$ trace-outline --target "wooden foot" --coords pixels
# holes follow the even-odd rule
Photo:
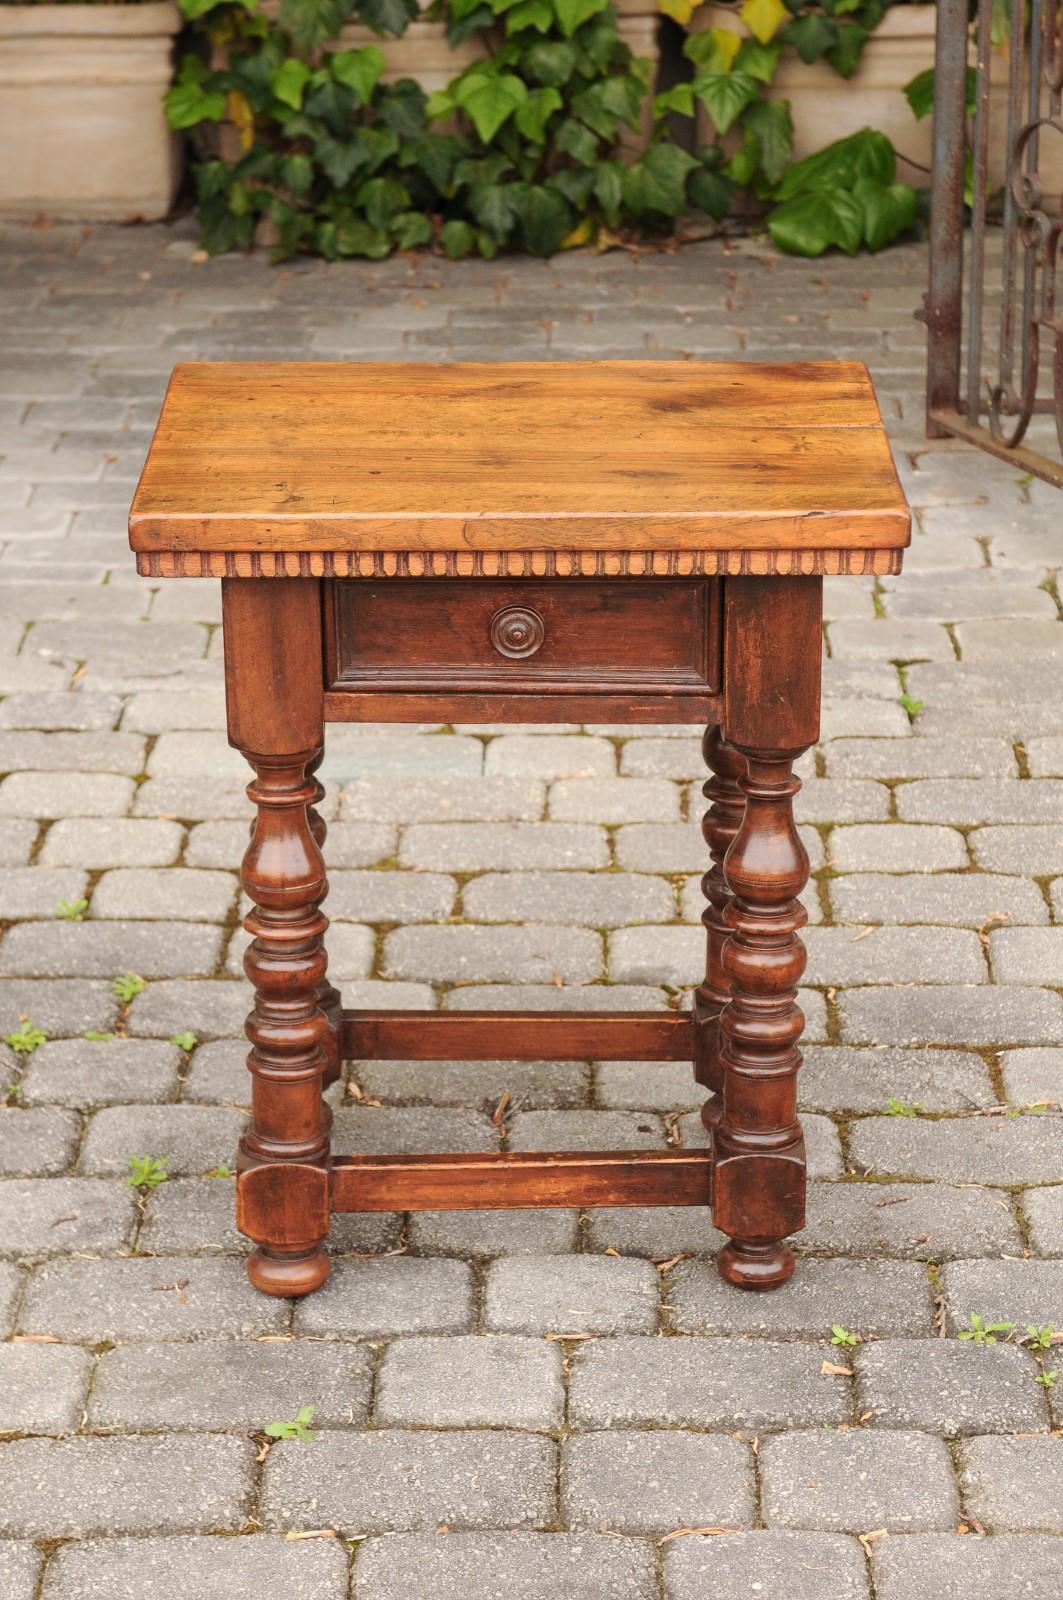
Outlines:
[[[255,1288],[265,1293],[279,1297],[299,1297],[310,1293],[324,1284],[330,1274],[330,1262],[326,1251],[319,1247],[311,1251],[294,1254],[274,1252],[261,1247],[253,1251],[247,1262],[248,1277]]]
[[[712,1091],[701,1111],[702,1122],[710,1132],[722,1115],[722,1074],[719,1058],[719,1015],[730,997],[731,983],[722,961],[723,947],[730,932],[723,918],[731,899],[723,872],[724,859],[742,821],[746,802],[738,781],[746,770],[746,759],[723,739],[719,725],[708,726],[702,741],[703,757],[712,774],[701,791],[710,804],[702,820],[702,832],[709,849],[712,864],[700,883],[707,903],[701,919],[706,931],[706,974],[694,997],[694,1080]]]
[[[765,1290],[775,1288],[786,1282],[793,1275],[795,1264],[793,1252],[782,1241],[757,1242],[733,1238],[719,1253],[717,1260],[718,1271],[725,1281],[738,1288],[753,1290]]]

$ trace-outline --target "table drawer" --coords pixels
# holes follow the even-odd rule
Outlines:
[[[437,579],[335,580],[326,586],[327,681],[332,692],[429,693],[433,691],[518,694],[645,694],[704,697],[718,691],[720,676],[720,580],[705,578],[605,580],[461,580]]]

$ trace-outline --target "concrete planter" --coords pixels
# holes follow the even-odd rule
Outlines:
[[[936,8],[933,4],[892,5],[866,44],[856,74],[844,80],[825,61],[807,65],[790,49],[782,56],[769,96],[790,101],[795,133],[794,156],[798,160],[868,125],[889,135],[898,153],[898,178],[919,185],[928,183],[931,152],[931,120],[916,121],[902,90],[913,76],[933,65]],[[698,8],[690,23],[691,32],[714,26],[745,33],[734,5],[710,4]],[[712,138],[711,123],[699,108],[699,142]]]
[[[164,217],[171,206],[179,175],[180,144],[167,126],[161,100],[172,79],[173,40],[182,23],[175,0],[151,0],[144,4],[80,4],[0,5],[0,198],[0,214],[30,216],[43,214],[60,219],[128,221]]]

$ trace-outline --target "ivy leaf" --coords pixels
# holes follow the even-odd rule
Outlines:
[[[456,137],[435,135],[407,142],[399,151],[399,162],[405,168],[414,168],[424,176],[439,195],[445,194],[450,185],[456,163],[465,148],[463,142]]]
[[[402,139],[420,136],[425,130],[427,122],[426,111],[426,97],[420,85],[412,79],[404,78],[386,88],[378,98],[377,105],[381,120]]]
[[[573,118],[566,118],[558,127],[554,135],[554,144],[556,149],[583,164],[590,165],[597,160],[599,152],[598,141],[594,134],[580,122]]]
[[[226,96],[224,90],[205,88],[209,75],[208,69],[198,56],[185,56],[182,61],[177,80],[164,96],[164,108],[169,125],[176,130],[194,126],[201,121],[220,121],[225,112]]]
[[[683,46],[683,54],[707,73],[730,72],[743,45],[742,37],[731,29],[719,27],[712,27],[689,35]]]
[[[397,37],[402,35],[411,21],[419,15],[417,0],[358,0],[358,12],[363,21],[378,34],[390,34]],[[304,4],[306,0],[298,0],[299,5]]]
[[[710,73],[698,76],[693,83],[694,92],[711,116],[717,131],[721,136],[727,132],[735,120],[758,95],[758,81],[746,73],[733,71],[728,73]]]
[[[556,88],[542,87],[530,93],[517,109],[515,119],[518,130],[528,139],[537,144],[545,143],[546,125],[553,113],[563,105],[562,97]]]
[[[934,100],[935,69],[931,67],[915,75],[904,87],[904,94],[916,119],[920,121],[932,113]]]
[[[350,135],[354,112],[359,107],[355,95],[345,84],[325,77],[324,81],[312,81],[304,96],[303,110],[310,116],[321,119],[336,137],[342,139]]]
[[[524,82],[513,74],[484,71],[467,75],[458,80],[452,91],[458,104],[471,120],[482,142],[488,145],[503,125],[527,97],[528,91]]]
[[[829,17],[817,12],[810,12],[793,19],[786,25],[782,36],[786,42],[794,47],[803,62],[813,64],[838,44],[839,26]]]
[[[432,226],[429,218],[422,213],[414,211],[405,211],[392,218],[390,229],[396,248],[400,250],[412,249],[430,244],[432,236]]]
[[[684,208],[686,180],[689,172],[699,165],[695,158],[675,145],[660,143],[650,147],[642,158],[626,170],[623,185],[624,199],[630,210],[637,214],[651,212],[670,217],[678,216]]]
[[[479,226],[501,241],[508,237],[517,219],[517,214],[514,202],[514,184],[483,184],[474,186],[469,193],[469,208]]]
[[[614,160],[599,162],[594,175],[594,193],[607,220],[613,222],[618,218],[623,199],[623,182],[624,168],[620,163]]]
[[[385,58],[381,50],[375,45],[369,45],[361,49],[343,52],[334,55],[330,58],[329,65],[333,77],[353,91],[363,105],[368,104],[385,68]]]
[[[877,130],[865,128],[825,147],[791,166],[780,183],[778,194],[779,200],[786,200],[806,190],[825,189],[849,190],[860,177],[872,177],[885,184],[891,184],[895,178],[896,156],[889,138]]]
[[[305,196],[310,190],[313,179],[313,166],[309,156],[303,153],[294,152],[281,158],[279,165],[279,175],[282,185],[292,194],[298,198]]]
[[[674,19],[679,25],[684,27],[688,24],[697,4],[697,0],[658,0],[659,8],[662,12]]]
[[[580,25],[606,7],[607,0],[554,0],[554,7],[558,23],[565,38],[571,38]]]
[[[696,206],[717,221],[721,221],[728,213],[736,187],[724,174],[701,168],[691,173],[688,184],[689,199]]]
[[[368,158],[364,147],[354,140],[343,142],[326,133],[315,145],[314,157],[333,186],[338,189],[344,189],[354,174],[359,168],[368,164]]]
[[[336,251],[342,256],[363,256],[372,259],[383,259],[390,254],[390,244],[385,233],[359,218],[349,218],[337,222],[334,237]]]
[[[853,186],[852,195],[862,210],[864,239],[871,251],[880,250],[900,234],[911,228],[916,219],[918,200],[914,189],[904,183],[883,184],[872,178],[861,178]]]
[[[726,162],[723,169],[726,175],[737,184],[744,187],[752,185],[760,169],[760,142],[755,133],[749,128],[744,128],[742,145]]]
[[[384,176],[369,178],[358,190],[356,200],[359,207],[364,210],[367,220],[375,229],[386,230],[396,215],[410,207],[410,196],[408,190],[396,179]]]
[[[794,131],[789,101],[759,99],[750,105],[745,115],[743,125],[755,135],[759,144],[760,162],[765,178],[773,185],[779,181],[792,160]]]
[[[285,59],[271,75],[270,86],[275,98],[297,111],[301,109],[305,86],[311,75],[311,70],[305,62],[293,56]]]
[[[653,103],[653,114],[655,118],[660,118],[670,113],[676,113],[689,116],[694,112],[694,96],[692,84],[685,81],[655,96]]]
[[[447,256],[454,261],[469,254],[476,245],[476,232],[469,223],[458,219],[451,219],[444,224],[440,234],[440,242]]]
[[[781,0],[743,0],[739,14],[756,40],[762,44],[767,44],[773,37],[787,17],[787,10]]]
[[[525,73],[542,84],[560,88],[567,84],[576,68],[577,54],[574,45],[561,41],[535,42],[523,55],[522,68]]]
[[[768,227],[773,241],[783,252],[816,258],[833,245],[852,256],[858,253],[863,236],[864,211],[852,195],[840,189],[807,191],[777,207],[768,216]]]
[[[529,184],[514,186],[514,199],[524,245],[530,255],[543,258],[554,253],[570,230],[573,222],[572,212],[562,196],[555,191],[543,186]]]
[[[456,16],[453,7],[448,10],[446,33],[448,45],[453,49],[457,47],[478,30],[491,26],[494,18],[490,5],[478,4],[460,18]]]
[[[827,59],[834,70],[844,79],[852,77],[858,66],[865,46],[870,36],[866,29],[854,22],[843,22],[838,25],[838,43],[827,52]]]
[[[552,175],[547,181],[547,186],[557,189],[576,211],[581,213],[585,211],[595,183],[595,174],[592,167],[583,166],[576,168],[563,168]]]
[[[506,31],[509,36],[528,28],[532,28],[542,34],[548,33],[552,27],[554,14],[548,0],[521,0],[506,13]]]
[[[765,84],[772,84],[782,47],[777,44],[762,44],[752,38],[743,40],[734,61],[735,68],[747,73]]]
[[[297,47],[303,51],[336,35],[352,8],[353,0],[281,0],[279,19],[282,28],[289,32]]]

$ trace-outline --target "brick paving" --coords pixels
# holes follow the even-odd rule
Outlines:
[[[8,229],[0,237],[0,863],[0,1034],[27,1017],[49,1037],[32,1057],[0,1052],[0,1433],[0,1590],[7,1600],[93,1600],[178,1589],[189,1600],[270,1589],[302,1600],[491,1599],[696,1600],[785,1593],[797,1600],[952,1600],[1005,1591],[1043,1600],[1063,1595],[1063,1387],[1035,1381],[1063,1364],[1063,1350],[958,1340],[971,1318],[1063,1328],[1063,763],[1058,495],[1006,464],[921,434],[923,333],[911,316],[925,282],[925,251],[910,245],[871,260],[781,261],[757,243],[534,262],[268,266],[262,259],[197,262],[189,227]],[[808,1064],[801,1089],[815,1173],[798,1279],[771,1298],[744,1297],[714,1276],[709,1219],[692,1211],[434,1214],[336,1219],[334,1279],[298,1307],[258,1297],[245,1283],[228,1174],[246,1096],[237,868],[247,830],[240,761],[224,744],[217,584],[150,585],[134,576],[123,520],[168,370],[176,357],[699,357],[766,359],[832,355],[869,361],[919,527],[901,579],[827,581],[824,740],[805,761],[800,814],[811,858]],[[666,1005],[699,977],[700,757],[691,729],[524,728],[336,728],[326,757],[335,971],[349,1005]],[[506,1062],[357,1064],[331,1093],[340,1149],[521,1148],[699,1141],[696,1088],[682,1065]],[[263,1458],[258,1430],[314,1404],[317,1441],[281,1440]],[[141,1200],[123,1181],[131,1156],[166,1157],[168,1178]],[[109,980],[131,968],[149,981],[129,1004],[115,998]],[[863,1342],[832,1346],[833,1323]]]

